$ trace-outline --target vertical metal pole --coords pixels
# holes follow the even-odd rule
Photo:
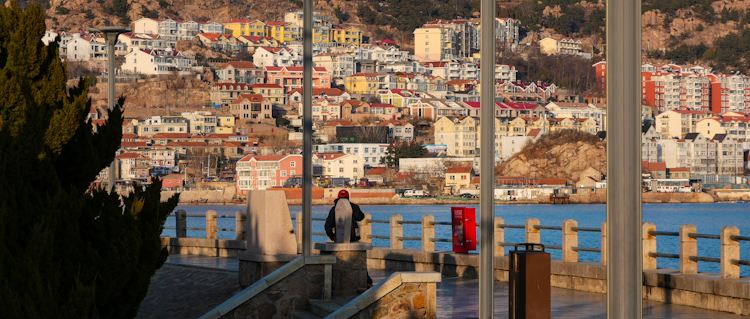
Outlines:
[[[115,47],[119,34],[132,31],[124,27],[114,26],[106,26],[99,28],[93,28],[89,29],[89,32],[97,32],[103,34],[107,45],[108,61],[107,67],[108,77],[108,103],[110,112],[114,109],[115,103]],[[110,165],[108,173],[108,192],[113,192],[116,181],[116,168],[115,170],[116,158]]]
[[[642,319],[642,246],[640,242],[642,223],[642,198],[640,176],[641,149],[640,145],[641,37],[641,2],[637,0],[612,0],[607,5],[606,21],[607,43],[607,130],[607,229],[607,304],[608,318]]]
[[[109,111],[112,112],[115,106],[115,55],[115,46],[118,35],[118,33],[105,33],[105,38],[107,46],[108,56],[108,66],[107,70],[108,78],[108,103]],[[116,164],[117,160],[116,157],[110,165],[108,176],[108,192],[111,192],[115,190],[116,176]]]
[[[313,13],[312,8],[313,0],[304,0],[303,9],[303,119],[303,201],[302,214],[303,218],[302,229],[302,255],[312,255],[312,144],[312,93],[313,89],[312,66],[313,22]]]
[[[479,277],[480,282],[479,291],[479,319],[493,318],[494,300],[493,301],[494,268],[494,126],[495,92],[494,88],[495,78],[495,54],[496,50],[495,27],[495,0],[481,0],[481,67],[480,71],[481,99],[481,122],[480,169],[481,173],[480,184],[481,191],[480,206],[480,254]]]

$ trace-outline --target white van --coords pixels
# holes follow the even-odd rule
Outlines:
[[[421,197],[425,196],[425,192],[422,190],[407,190],[404,192],[404,196],[417,197]]]

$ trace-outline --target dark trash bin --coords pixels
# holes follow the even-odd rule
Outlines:
[[[530,318],[539,319],[551,318],[550,269],[550,254],[544,251],[544,244],[525,243],[515,245],[514,250],[510,252],[509,283],[509,318],[514,319]],[[526,250],[517,250],[521,246]]]

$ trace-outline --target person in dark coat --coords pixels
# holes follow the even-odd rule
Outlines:
[[[335,242],[336,240],[335,227],[336,229],[335,220],[335,209],[336,205],[341,198],[349,199],[349,193],[345,190],[341,190],[338,195],[338,198],[334,201],[334,205],[329,212],[325,224],[325,230],[327,235],[331,240]],[[351,237],[350,241],[353,242],[359,241],[361,239],[358,233],[359,225],[358,227],[358,222],[363,220],[365,216],[358,205],[350,202],[352,209],[352,218]]]
[[[334,205],[329,212],[324,227],[327,235],[332,241],[336,242],[335,225],[335,209],[336,205],[341,198],[349,199],[349,193],[345,190],[341,190],[338,195],[338,198],[334,201]],[[359,230],[358,222],[363,220],[365,216],[358,205],[350,202],[352,209],[352,220],[351,235],[350,242],[358,242],[361,238],[358,234],[358,228]],[[373,283],[371,278],[368,273],[367,278],[367,282],[368,288],[372,287]]]

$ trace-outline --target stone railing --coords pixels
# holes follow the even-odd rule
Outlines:
[[[740,235],[739,229],[734,226],[724,227],[718,235],[698,233],[696,227],[688,224],[680,227],[679,232],[656,231],[656,226],[652,223],[643,223],[643,270],[657,269],[657,258],[672,258],[680,260],[680,273],[689,274],[697,274],[697,261],[720,263],[721,279],[740,278],[740,265],[750,266],[750,261],[740,259],[740,241],[750,241],[750,237]],[[562,262],[579,262],[578,252],[583,251],[600,253],[601,265],[606,265],[606,253],[607,241],[606,222],[601,223],[601,228],[578,227],[578,222],[571,219],[564,220],[561,226],[542,225],[538,219],[534,218],[527,219],[523,225],[505,224],[503,218],[495,217],[494,222],[495,256],[506,256],[504,247],[516,245],[520,243],[505,242],[505,229],[524,229],[526,243],[541,243],[541,230],[553,230],[562,232],[562,245],[545,245],[545,249],[562,251]],[[420,221],[405,221],[400,214],[391,215],[389,220],[373,220],[370,214],[365,214],[365,219],[359,224],[363,242],[370,242],[374,239],[389,240],[389,249],[403,249],[405,241],[421,241],[421,251],[435,252],[435,242],[443,242],[452,243],[452,238],[435,238],[435,225],[450,226],[452,222],[436,222],[433,215],[424,215]],[[697,238],[721,240],[721,258],[698,257]],[[657,243],[656,236],[674,236],[680,238],[680,248],[678,254],[656,252]],[[601,234],[601,248],[578,246],[578,232],[593,232]],[[404,225],[420,225],[421,237],[404,237]],[[389,235],[372,235],[372,223],[389,224]],[[297,227],[301,227],[301,213],[296,214]],[[313,235],[326,236],[325,233],[313,233]],[[323,217],[312,220],[324,221]],[[298,236],[298,242],[302,239]]]
[[[171,229],[176,231],[175,237],[162,237],[162,245],[168,248],[170,254],[199,255],[221,257],[237,257],[237,253],[246,251],[246,219],[247,215],[244,210],[237,211],[235,215],[218,215],[216,211],[212,210],[207,211],[205,215],[201,214],[188,214],[183,210],[177,210],[173,215],[175,218],[175,227],[164,227],[164,229]],[[217,221],[222,218],[228,218],[235,219],[235,228],[218,228]],[[187,218],[200,218],[205,219],[205,227],[187,227]],[[217,239],[218,232],[235,232],[235,239]],[[205,237],[188,237],[188,231],[205,231]]]

